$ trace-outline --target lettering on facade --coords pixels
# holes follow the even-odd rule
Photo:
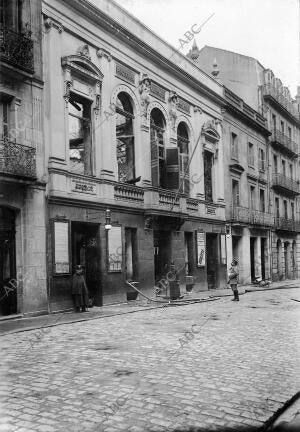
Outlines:
[[[152,81],[151,80],[150,94],[155,97],[161,100],[161,101],[165,102],[165,93],[166,93],[164,88],[157,84]]]
[[[89,183],[76,180],[71,179],[71,190],[74,192],[84,193],[91,194],[96,194],[96,184]]]
[[[211,206],[206,206],[206,214],[216,215],[216,208]]]
[[[132,84],[135,84],[135,72],[131,69],[128,67],[118,62],[116,62],[116,76]]]
[[[184,100],[179,97],[178,98],[178,104],[177,106],[178,110],[179,110],[189,115],[190,115],[190,104]]]

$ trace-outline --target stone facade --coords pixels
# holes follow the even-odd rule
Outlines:
[[[34,312],[43,313],[47,312],[46,259],[45,178],[43,138],[43,109],[42,104],[43,76],[41,50],[41,4],[35,1],[27,0],[20,2],[13,0],[6,4],[2,15],[1,29],[0,80],[1,84],[0,97],[1,120],[0,131],[0,246],[1,263],[0,274],[1,293],[0,315],[21,313],[26,314]]]

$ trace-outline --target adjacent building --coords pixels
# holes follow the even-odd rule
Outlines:
[[[0,7],[0,315],[47,311],[46,260],[45,178],[43,136],[43,119],[42,106],[43,76],[41,50],[41,2],[30,0],[19,1],[15,0],[6,1],[0,0]]]
[[[226,284],[226,262],[223,140],[221,122],[221,109],[225,104],[222,86],[162,40],[115,3],[101,0],[98,9],[87,1],[69,0],[44,0],[43,5],[43,48],[45,92],[45,159],[49,173],[48,194],[48,250],[49,302],[51,311],[71,308],[71,280],[75,265],[84,265],[88,285],[97,305],[121,302],[136,296],[125,281],[136,281],[142,291],[152,296],[157,285],[166,294],[163,282],[173,261],[179,272],[182,286],[187,275],[194,275],[196,291],[222,287]]]
[[[251,203],[253,194],[259,194],[259,199],[255,198],[260,211],[265,208],[272,213],[272,223],[270,240],[264,240],[263,244],[269,244],[269,252],[272,280],[279,280],[298,277],[298,271],[300,262],[299,213],[299,164],[300,122],[299,93],[296,99],[291,98],[289,89],[283,85],[279,78],[275,77],[272,71],[263,67],[256,59],[221,49],[205,46],[197,55],[197,61],[205,71],[209,72],[212,63],[216,63],[220,70],[219,76],[222,83],[241,98],[253,109],[259,112],[266,118],[270,135],[266,143],[266,147],[252,144],[240,149],[244,157],[254,161],[254,167],[260,174],[265,172],[266,185],[271,189],[261,187],[255,192],[248,173],[249,185],[245,184],[240,193],[248,196]],[[261,266],[256,269],[251,266],[251,278],[269,276],[265,266],[261,260]],[[263,256],[262,242],[256,244],[255,235],[250,236],[250,252],[251,256],[256,249]],[[237,107],[242,103],[237,99],[234,102]],[[234,184],[231,191],[234,197]],[[252,167],[247,163],[248,169]],[[232,237],[234,250],[234,237]]]

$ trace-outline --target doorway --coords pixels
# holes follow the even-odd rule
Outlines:
[[[289,257],[288,253],[289,249],[289,242],[285,242],[284,245],[284,256],[285,272],[285,278],[288,278],[289,276]]]
[[[193,233],[191,232],[185,232],[185,271],[186,275],[192,275],[194,270],[194,240]]]
[[[161,278],[167,274],[171,261],[171,231],[154,230],[154,258],[155,280],[156,284]]]
[[[256,238],[254,237],[250,237],[250,258],[251,276],[251,281],[254,281],[256,276],[255,269],[255,242]]]
[[[90,223],[72,222],[71,224],[72,258],[72,272],[74,272],[76,265],[82,265],[83,267],[90,298],[94,298],[94,304],[98,306],[102,306],[102,295],[100,283],[100,252],[99,229],[99,225]]]
[[[207,268],[207,279],[208,289],[216,289],[218,286],[218,271],[219,267],[218,262],[219,264],[218,255],[218,235],[216,234],[206,233],[206,246]]]
[[[0,315],[8,315],[17,313],[17,282],[15,281],[16,273],[15,244],[15,213],[10,209],[0,207]]]
[[[266,259],[265,261],[266,253],[266,238],[261,237],[261,278],[264,280],[266,277]]]

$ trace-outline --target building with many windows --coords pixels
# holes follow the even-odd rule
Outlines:
[[[43,84],[41,46],[41,2],[29,0],[0,0],[0,7],[0,315],[47,311],[46,261],[45,178],[43,140],[42,98]]]
[[[270,133],[266,147],[258,147],[255,168],[262,172],[266,172],[269,191],[263,192],[262,188],[257,192],[250,188],[250,203],[252,192],[262,194],[258,197],[260,209],[262,201],[267,203],[267,208],[272,214],[273,219],[270,242],[271,249],[270,254],[271,278],[275,280],[298,277],[300,258],[299,180],[299,163],[300,123],[299,94],[295,100],[290,95],[289,89],[283,85],[279,78],[275,77],[272,71],[263,67],[256,59],[213,47],[206,46],[198,53],[197,60],[202,68],[208,72],[213,62],[217,63],[220,70],[220,79],[229,89],[239,95],[253,109],[259,112],[267,118],[267,122]],[[248,149],[241,150],[251,159],[255,158],[255,148],[249,145]],[[267,274],[262,265],[260,270],[251,271],[252,278],[256,276],[266,276]],[[254,236],[251,236],[251,242],[255,242]],[[240,101],[236,100],[237,107]],[[245,188],[241,192],[247,192]]]
[[[84,265],[88,285],[97,305],[119,302],[134,298],[134,293],[125,281],[137,281],[141,290],[153,296],[155,286],[159,287],[162,295],[167,293],[163,282],[173,261],[179,273],[182,287],[188,274],[195,277],[195,290],[224,287],[226,280],[225,210],[223,172],[223,151],[221,119],[221,107],[226,105],[223,95],[223,87],[184,56],[172,48],[115,3],[101,0],[98,9],[87,1],[71,0],[44,0],[43,5],[43,39],[45,94],[45,158],[49,173],[48,194],[49,235],[48,240],[49,303],[51,311],[71,308],[71,277],[76,264]]]

